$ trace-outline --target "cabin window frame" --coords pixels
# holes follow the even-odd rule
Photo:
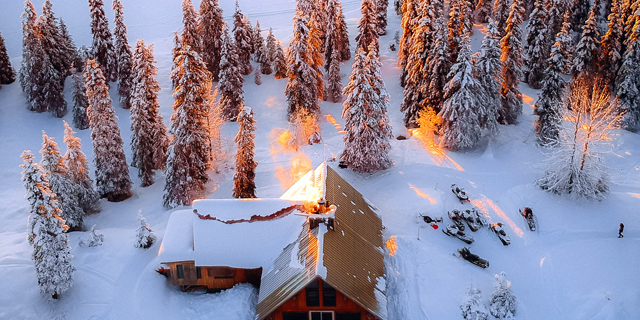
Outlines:
[[[337,305],[337,290],[330,285],[325,281],[322,281],[322,306],[331,307],[336,307]],[[328,297],[328,292],[333,292],[332,297]],[[327,303],[327,297],[329,298],[329,302],[331,302],[332,303]]]
[[[309,313],[309,320],[312,320],[312,314],[315,313],[319,313],[320,315],[320,320],[322,320],[322,314],[326,313],[330,313],[331,315],[331,319],[329,320],[335,320],[335,311],[331,310],[310,310]]]
[[[177,276],[178,279],[184,279],[184,270],[182,265],[181,264],[177,264],[176,266]]]
[[[201,267],[196,267],[196,271],[197,279],[201,279],[202,277],[202,272]]]
[[[305,298],[306,306],[309,307],[318,307],[323,305],[321,303],[320,286],[317,279],[314,279],[313,281],[308,284],[305,288]],[[311,293],[315,293],[315,296],[309,294]]]

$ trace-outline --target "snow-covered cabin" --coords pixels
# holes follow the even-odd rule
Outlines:
[[[160,262],[169,266],[168,277],[171,283],[185,290],[198,288],[216,291],[230,288],[239,283],[250,283],[258,288],[257,318],[273,320],[354,320],[387,319],[382,224],[376,208],[325,163],[308,173],[277,199],[263,199],[201,200],[194,202],[193,209],[175,211],[170,217],[159,253]]]

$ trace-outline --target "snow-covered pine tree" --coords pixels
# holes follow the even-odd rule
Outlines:
[[[95,223],[91,228],[86,238],[80,240],[78,244],[82,247],[92,247],[101,246],[104,240],[104,236],[99,230],[95,230]]]
[[[156,239],[155,233],[152,230],[146,221],[146,220],[142,214],[142,209],[140,209],[137,215],[140,223],[139,227],[136,231],[136,241],[133,245],[137,248],[149,249],[154,243]]]
[[[600,35],[598,30],[597,21],[595,13],[595,5],[590,12],[589,16],[582,29],[582,35],[575,49],[573,58],[572,69],[572,74],[574,78],[582,77],[593,78],[598,71],[597,66],[600,50],[599,45]]]
[[[170,143],[167,154],[166,177],[164,189],[163,201],[165,208],[173,208],[179,205],[189,205],[201,194],[208,179],[207,172],[210,154],[209,133],[206,124],[207,110],[207,101],[211,88],[211,75],[197,53],[188,46],[178,51],[175,63],[176,67],[172,71],[171,77],[177,85],[174,91],[174,113],[171,118]]]
[[[4,39],[0,33],[0,85],[13,83],[15,80],[15,73],[11,65],[7,52],[5,45]]]
[[[60,76],[58,80],[59,81],[63,82],[65,77],[70,74],[70,69],[72,68],[71,61],[66,58],[66,52],[64,51],[63,42],[58,23],[52,10],[52,3],[48,0],[44,0],[42,12],[37,22],[39,29],[43,36],[41,42],[44,49],[55,69]]]
[[[113,9],[115,13],[114,24],[114,55],[116,60],[116,64],[118,83],[118,90],[120,97],[120,102],[123,108],[127,109],[131,108],[132,66],[132,54],[130,46],[127,39],[127,28],[124,22],[123,7],[120,0],[113,0]]]
[[[640,3],[636,0],[625,0],[622,4],[622,14],[625,25],[624,28],[624,35],[625,33],[623,44],[623,52],[626,52],[627,43],[631,37],[633,32],[637,17],[640,16]]]
[[[22,155],[25,163],[20,166],[23,168],[22,177],[27,192],[26,196],[30,203],[30,213],[28,227],[28,238],[34,249],[32,256],[35,266],[40,291],[51,296],[56,299],[73,285],[73,276],[76,269],[70,262],[73,258],[68,242],[68,238],[64,231],[68,228],[60,216],[60,210],[56,196],[51,190],[42,168],[37,164],[33,163],[34,155],[26,149]]]
[[[147,51],[144,45],[144,41],[139,39],[136,44],[133,59],[132,76],[133,76],[131,96],[131,111],[130,115],[132,135],[131,139],[132,161],[131,165],[138,168],[138,174],[144,188],[154,183],[153,177],[154,169],[163,169],[166,159],[164,155],[168,145],[164,123],[157,123],[161,116],[158,112],[159,105],[157,98],[160,87],[156,79],[157,69],[153,64],[153,56],[150,60]],[[161,132],[157,132],[159,126]]]
[[[328,84],[325,94],[326,100],[330,102],[337,103],[342,101],[342,90],[340,70],[340,62],[337,49],[332,51],[331,64],[329,67],[328,76],[327,80]]]
[[[524,56],[527,60],[526,70],[524,73],[524,80],[528,83],[531,88],[540,89],[542,85],[542,81],[544,76],[543,72],[547,66],[547,61],[549,54],[547,47],[549,32],[547,24],[548,19],[546,9],[542,0],[536,0],[533,10],[530,15],[527,27],[528,33],[525,41]]]
[[[91,28],[93,36],[92,49],[92,56],[103,71],[102,72],[107,82],[117,80],[117,63],[113,46],[112,35],[109,28],[107,19],[103,8],[104,4],[103,0],[88,0],[92,22],[91,23]]]
[[[563,15],[567,12],[567,10],[563,10],[565,2],[564,0],[543,0],[543,5],[546,10],[546,15],[547,21],[545,22],[548,32],[547,36],[553,39],[547,39],[548,45],[552,45],[556,35],[561,29],[563,20],[562,19]]]
[[[190,46],[195,52],[199,53],[201,40],[198,31],[198,15],[193,5],[192,0],[183,0],[182,3],[183,24],[183,28],[180,36],[180,40],[183,47]]]
[[[266,75],[270,75],[273,71],[273,66],[275,58],[276,50],[276,41],[271,28],[269,29],[269,33],[265,42],[262,49],[263,55],[260,65],[261,73]]]
[[[448,51],[447,31],[445,23],[444,17],[440,16],[436,20],[434,32],[434,38],[431,51],[427,61],[427,80],[424,85],[428,84],[427,104],[425,109],[431,109],[436,113],[440,112],[444,98],[444,87],[448,80],[447,76],[450,70],[451,63]]]
[[[473,33],[474,11],[477,0],[459,0],[459,5],[460,3],[461,9],[462,19],[460,28],[461,30],[461,34],[465,35],[467,34],[472,35]]]
[[[221,96],[219,101],[223,117],[227,121],[236,121],[237,116],[240,111],[240,107],[243,103],[244,99],[243,94],[243,87],[244,79],[239,67],[239,63],[238,48],[229,35],[228,28],[226,23],[223,28],[222,39],[222,49],[220,65],[219,88]]]
[[[233,30],[235,41],[235,45],[238,58],[238,62],[237,65],[242,75],[249,75],[253,70],[250,62],[251,52],[253,47],[252,40],[252,35],[249,21],[245,15],[241,12],[236,1],[236,10],[234,14],[234,25]]]
[[[376,28],[379,36],[386,35],[387,20],[387,16],[388,0],[375,0],[376,4],[376,8],[375,12],[376,18]]]
[[[534,122],[534,128],[538,138],[538,143],[544,146],[553,146],[559,142],[559,135],[562,123],[561,110],[565,89],[566,82],[563,77],[562,73],[566,59],[563,55],[562,49],[564,33],[560,32],[556,37],[556,41],[552,47],[550,56],[548,59],[548,66],[544,73],[545,77],[542,83],[542,89],[535,104],[534,114],[538,115],[538,119]]]
[[[328,0],[326,10],[327,22],[325,36],[325,41],[323,50],[324,56],[324,67],[326,72],[328,72],[332,62],[333,51],[339,51],[339,45],[340,36],[337,24],[338,24],[337,15],[336,17],[337,11],[336,4],[337,0]],[[336,57],[340,58],[339,53]]]
[[[21,15],[22,27],[22,56],[21,67],[19,71],[19,79],[22,90],[25,94],[31,111],[42,112],[46,110],[46,105],[40,103],[35,99],[37,95],[32,93],[33,89],[32,77],[36,74],[38,69],[42,67],[36,63],[41,60],[36,59],[36,56],[45,54],[39,42],[40,36],[36,22],[37,16],[33,4],[28,0],[26,0],[24,10]]]
[[[463,24],[463,20],[464,0],[452,0],[450,7],[449,20],[447,23],[448,35],[449,49],[449,53],[452,63],[457,63],[457,56],[461,46],[461,43],[466,36],[463,32],[461,25]]]
[[[222,11],[219,6],[218,0],[202,0],[200,3],[199,12],[200,18],[198,21],[198,33],[201,39],[200,50],[201,48],[201,57],[206,64],[209,71],[212,74],[214,83],[215,82],[219,81],[220,62],[222,46],[221,38],[223,29],[223,20]]]
[[[89,176],[89,169],[88,162],[85,155],[81,149],[81,142],[80,138],[74,136],[75,133],[65,120],[64,122],[65,127],[64,136],[64,140],[67,149],[63,159],[63,163],[67,170],[66,174],[77,186],[79,205],[86,214],[92,214],[100,211],[100,206],[99,204],[100,196],[93,187],[93,182]]]
[[[101,197],[116,202],[125,200],[131,197],[131,182],[123,148],[123,144],[114,109],[109,94],[105,79],[99,66],[95,60],[88,60],[85,72],[87,97],[89,102],[87,113],[91,130],[91,136],[93,145],[96,183],[97,190]]]
[[[294,19],[294,27],[293,38],[289,44],[289,49],[287,53],[287,59],[289,70],[289,80],[285,89],[288,105],[287,112],[290,121],[296,113],[301,110],[311,114],[318,115],[320,110],[318,102],[318,95],[317,74],[312,67],[312,59],[308,44],[309,30],[301,11],[297,11]]]
[[[345,134],[343,138],[345,146],[344,150],[340,156],[340,161],[356,172],[372,173],[390,168],[392,164],[389,154],[391,147],[389,140],[392,134],[391,127],[386,112],[388,101],[385,97],[387,89],[372,87],[381,80],[374,79],[379,73],[375,75],[372,73],[371,60],[377,59],[377,52],[372,48],[368,55],[361,49],[357,52],[350,77],[350,81],[345,87],[343,92],[346,96],[343,106],[342,118],[345,119]]]
[[[400,79],[400,84],[403,88],[406,84],[407,70],[407,63],[411,50],[412,45],[411,41],[417,20],[418,15],[417,8],[419,4],[414,3],[414,0],[404,0],[402,6],[402,17],[401,26],[403,30],[402,37],[401,36],[398,52],[398,65],[402,71]]]
[[[505,29],[507,25],[507,20],[510,14],[510,8],[515,1],[511,0],[495,0],[493,4],[493,18],[497,23],[497,29],[500,33],[502,39],[506,33]]]
[[[262,36],[262,32],[259,21],[260,20],[256,19],[256,24],[252,31],[252,48],[253,46],[252,52],[254,52],[254,57],[256,62],[261,63],[264,56],[264,49],[263,51],[264,43],[264,39]]]
[[[573,46],[574,46],[571,28],[570,19],[571,21],[570,11],[566,11],[563,20],[562,26],[560,31],[557,35],[557,39],[560,40],[559,47],[563,62],[564,67],[562,73],[566,74],[570,73],[572,62],[571,64],[573,53]]]
[[[501,53],[499,43],[499,33],[497,29],[497,23],[491,17],[487,26],[487,32],[482,43],[481,50],[473,55],[472,59],[474,66],[474,73],[484,90],[485,98],[484,111],[481,113],[485,115],[479,119],[481,127],[489,130],[490,133],[497,133],[498,129],[498,124],[497,119],[499,115],[500,106],[500,92],[501,86],[499,77],[502,67],[502,63],[500,60]]]
[[[255,121],[253,117],[254,114],[251,108],[247,106],[243,106],[238,116],[239,130],[235,138],[237,146],[237,153],[235,159],[235,168],[233,194],[233,198],[255,198],[255,170],[258,164],[254,159],[254,151],[255,147],[254,140],[255,136],[254,132],[256,129]]]
[[[506,34],[501,40],[501,61],[503,61],[503,68],[501,74],[502,81],[501,96],[501,104],[500,115],[498,121],[503,124],[515,124],[518,115],[522,114],[523,103],[522,96],[518,87],[522,74],[522,67],[521,46],[522,32],[520,28],[524,11],[522,0],[517,0],[511,5],[511,9],[505,30]]]
[[[622,118],[616,101],[610,99],[610,93],[605,81],[597,78],[593,79],[578,78],[571,83],[569,96],[565,101],[562,117],[568,119],[569,125],[561,131],[560,146],[547,160],[544,176],[535,182],[544,190],[563,195],[568,195],[574,198],[582,198],[602,200],[609,189],[609,178],[606,167],[602,160],[609,138],[610,131],[618,127]]]
[[[76,49],[76,53],[74,61],[74,65],[76,69],[76,72],[78,72],[82,73],[85,68],[85,63],[87,59],[93,59],[92,54],[92,48],[87,48],[87,47],[83,45]]]
[[[394,8],[396,15],[402,16],[402,8],[404,1],[402,0],[394,0]]]
[[[582,33],[582,29],[586,22],[590,13],[591,4],[589,0],[574,0],[571,9],[572,15],[572,21],[573,31],[576,32]]]
[[[477,22],[480,23],[487,23],[490,17],[491,18],[492,17],[493,9],[493,2],[490,0],[479,0],[476,6],[477,16]]]
[[[88,106],[88,101],[86,96],[85,87],[85,79],[83,73],[77,72],[72,75],[73,83],[73,97],[74,105],[72,113],[73,115],[73,124],[77,129],[82,130],[89,128],[89,121],[87,116],[86,109]]]
[[[499,319],[511,318],[515,315],[517,299],[512,292],[511,287],[511,283],[507,280],[505,272],[501,272],[499,275],[495,275],[496,283],[494,287],[494,291],[492,294],[490,302],[490,313],[495,317]]]
[[[622,126],[629,131],[636,132],[640,129],[640,23],[636,23],[635,29],[628,40],[627,45],[622,64],[618,72],[617,79],[618,83],[617,88],[617,100],[619,101],[620,109],[624,113],[622,121]]]
[[[327,25],[322,25],[322,21],[323,15],[319,13],[321,9],[314,5],[314,9],[309,20],[307,25],[309,30],[307,44],[309,52],[310,65],[314,72],[314,76],[316,77],[317,95],[317,99],[323,100],[324,90],[324,75],[322,71],[322,68],[324,64],[324,59],[322,51],[324,50],[324,46],[322,42],[322,38],[325,33],[321,30]]]
[[[442,125],[440,139],[440,146],[449,148],[454,151],[474,148],[481,137],[481,132],[480,119],[487,118],[483,113],[483,107],[486,103],[483,96],[484,91],[482,86],[472,73],[473,67],[470,60],[471,56],[471,51],[469,41],[469,36],[466,36],[461,44],[457,62],[452,67],[448,77],[451,79],[445,86],[445,99],[443,103],[442,109],[438,115],[442,120]]]
[[[63,55],[64,63],[70,66],[70,70],[69,74],[72,74],[74,72],[81,72],[83,66],[78,65],[77,61],[82,58],[79,56],[78,51],[73,40],[70,35],[67,27],[63,20],[59,18],[59,31],[61,38],[61,50]]]
[[[56,193],[59,206],[61,210],[60,215],[65,221],[70,231],[78,231],[82,229],[83,225],[84,213],[79,204],[78,186],[71,178],[66,175],[67,169],[64,165],[61,153],[56,142],[43,131],[43,139],[42,148],[40,152],[42,156],[41,164],[44,170],[52,192]]]
[[[288,71],[286,58],[280,42],[276,43],[276,49],[274,59],[274,72],[275,70],[274,78],[279,79],[288,78]]]
[[[462,303],[460,307],[462,315],[465,320],[486,320],[489,314],[487,310],[485,305],[481,302],[481,292],[476,286],[470,285],[468,289],[467,295],[465,299]]]
[[[622,0],[613,0],[611,12],[608,17],[607,32],[601,37],[602,57],[601,66],[604,77],[611,79],[615,79],[618,70],[622,63],[622,42],[624,39],[624,22],[621,13],[622,8],[621,7]],[[615,86],[615,81],[612,81],[611,85]]]
[[[336,10],[337,28],[339,36],[338,46],[340,51],[341,61],[344,62],[350,60],[351,56],[350,46],[348,32],[348,28],[346,24],[345,19],[343,12],[341,2],[336,0]]]

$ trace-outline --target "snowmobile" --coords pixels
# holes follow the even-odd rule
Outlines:
[[[482,268],[486,268],[489,267],[489,261],[486,260],[481,258],[477,255],[471,253],[468,248],[464,247],[458,250],[460,257]]]
[[[443,228],[443,233],[444,233],[449,236],[453,236],[468,244],[474,243],[474,239],[470,236],[466,235],[463,231],[459,230],[455,225],[447,225],[447,226],[444,230]]]
[[[423,218],[424,222],[431,224],[432,223],[441,223],[443,222],[443,218],[441,217],[435,217],[433,218],[429,216],[425,215],[419,215]]]
[[[490,229],[497,234],[497,235],[500,239],[502,243],[502,244],[506,246],[510,244],[510,237],[507,235],[502,226],[502,223],[498,222],[497,222],[490,225]]]
[[[451,187],[452,191],[460,201],[461,203],[468,202],[469,202],[469,199],[467,193],[463,190],[465,189],[459,188],[456,184],[452,184]]]
[[[528,226],[531,231],[536,231],[536,223],[534,219],[534,216],[531,209],[529,207],[525,207],[524,212],[523,211],[519,209],[520,214],[526,219]]]
[[[448,212],[449,217],[453,222],[459,230],[463,231],[465,230],[464,219],[460,214],[460,211],[456,209],[453,210]]]
[[[474,208],[470,209],[467,209],[462,212],[462,216],[469,227],[475,233],[478,229],[486,224],[486,222],[483,216]]]

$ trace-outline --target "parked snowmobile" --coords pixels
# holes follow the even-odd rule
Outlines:
[[[465,230],[464,219],[460,213],[460,211],[456,209],[453,210],[448,212],[449,217],[459,230],[463,231]]]
[[[435,217],[433,218],[429,216],[425,215],[421,215],[422,219],[423,217],[424,222],[429,223],[439,223],[443,222],[443,218],[441,217]]]
[[[468,202],[469,202],[469,199],[467,193],[463,190],[465,189],[459,188],[456,184],[452,184],[451,187],[452,191],[460,201],[461,203]]]
[[[525,206],[524,211],[523,211],[519,209],[520,214],[526,219],[528,225],[530,230],[532,231],[536,231],[536,223],[531,208]]]
[[[502,226],[502,223],[498,222],[491,224],[489,228],[494,232],[497,234],[501,241],[505,246],[510,244],[510,237],[507,235]]]
[[[486,221],[484,218],[476,208],[471,208],[473,209],[467,209],[462,212],[462,216],[469,227],[473,232],[477,231],[482,226],[486,225]]]
[[[474,240],[471,236],[467,235],[462,231],[458,229],[455,225],[447,225],[447,226],[444,230],[443,228],[443,233],[447,234],[449,236],[453,236],[468,244],[470,244],[474,242]]]
[[[486,268],[489,267],[489,261],[486,260],[481,258],[477,255],[471,253],[468,248],[464,247],[460,249],[458,249],[458,252],[462,258],[482,268]]]

